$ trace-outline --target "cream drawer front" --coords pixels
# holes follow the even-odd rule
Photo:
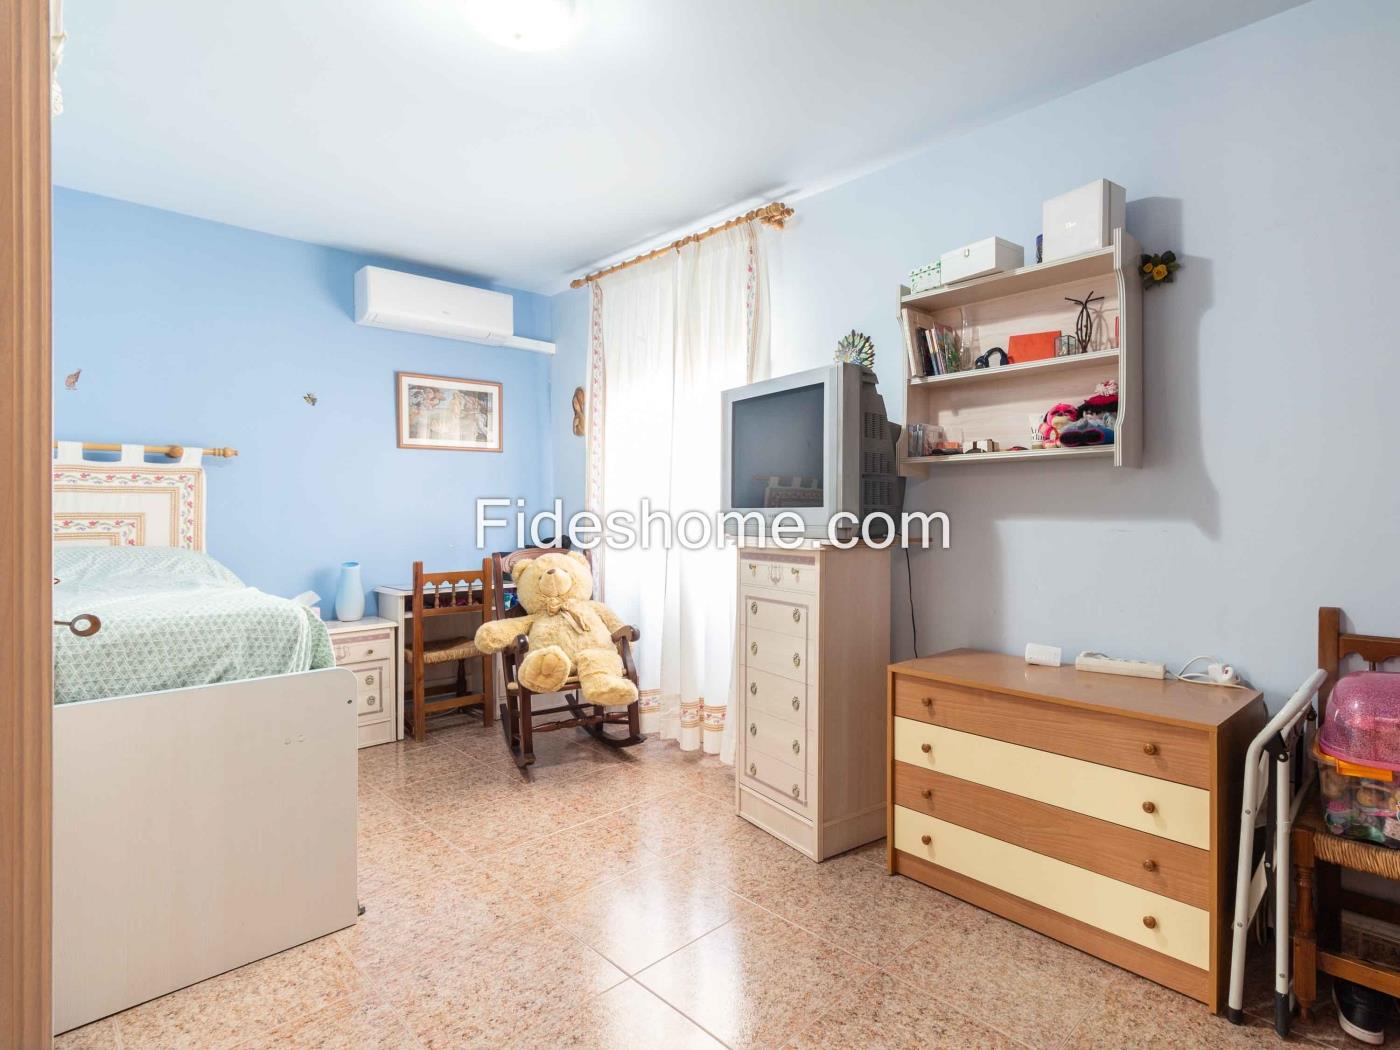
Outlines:
[[[746,707],[747,720],[744,728],[750,752],[769,756],[805,771],[807,767],[807,745],[804,728],[801,724],[778,718]]]
[[[375,663],[350,668],[356,676],[357,684],[357,712],[360,717],[383,715],[385,709],[386,697],[392,696],[388,691],[391,685],[386,679],[387,663]]]
[[[338,665],[351,664],[373,659],[388,659],[393,657],[390,630],[381,630],[352,635],[342,635],[332,638],[334,656]]]
[[[739,576],[741,585],[751,585],[815,595],[818,588],[818,572],[815,556],[794,554],[784,556],[774,555],[755,555],[749,552],[740,551]]]
[[[1208,912],[994,838],[897,806],[895,810],[895,849],[904,852],[1201,969],[1209,968],[1210,920]]]
[[[801,726],[807,725],[809,707],[808,688],[806,684],[753,668],[746,668],[744,673],[747,684],[745,701],[746,711],[755,711]]]
[[[793,681],[804,682],[808,680],[808,644],[806,640],[751,627],[745,633],[743,657],[746,668],[768,672]]]
[[[810,619],[810,607],[804,602],[798,603],[747,593],[744,599],[744,613],[746,626],[751,629],[756,628],[805,639],[808,635],[808,623]]]
[[[746,727],[742,774],[745,778],[767,788],[768,792],[790,804],[806,805],[808,798],[806,773],[804,769],[771,755],[759,752],[749,745]]]
[[[1210,849],[1210,795],[1208,791],[1131,772],[900,717],[895,719],[895,760],[1012,793],[1203,849]]]

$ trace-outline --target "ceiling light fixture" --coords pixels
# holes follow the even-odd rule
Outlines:
[[[543,51],[555,49],[566,43],[574,28],[574,3],[570,0],[472,0],[468,9],[471,22],[484,37],[500,45],[526,51]]]

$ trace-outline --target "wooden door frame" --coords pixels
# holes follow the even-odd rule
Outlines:
[[[51,1047],[51,812],[52,808],[51,509],[52,371],[50,333],[50,79],[47,0],[4,0],[0,7],[0,119],[4,148],[0,153],[0,429],[0,538],[0,780],[0,1019],[0,1046],[26,1049]]]

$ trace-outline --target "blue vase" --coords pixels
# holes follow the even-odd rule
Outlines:
[[[349,622],[361,619],[364,614],[364,592],[361,577],[360,562],[350,561],[342,564],[335,600],[335,611],[337,620]]]

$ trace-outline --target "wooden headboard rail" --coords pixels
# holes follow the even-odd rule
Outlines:
[[[1321,607],[1319,611],[1318,666],[1326,672],[1327,677],[1318,694],[1318,716],[1320,724],[1325,715],[1326,702],[1340,673],[1341,665],[1346,658],[1354,655],[1365,661],[1370,669],[1374,670],[1387,660],[1400,659],[1400,638],[1346,633],[1342,631],[1342,609],[1335,607]]]

